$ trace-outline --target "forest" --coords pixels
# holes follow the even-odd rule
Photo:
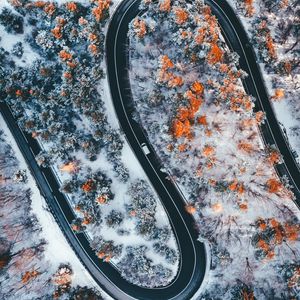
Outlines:
[[[77,217],[71,225],[75,233],[85,231],[91,239],[91,245],[100,259],[106,262],[112,261],[126,278],[139,285],[150,287],[168,284],[176,274],[179,261],[176,241],[167,216],[158,197],[150,186],[140,166],[128,166],[128,156],[135,160],[122,132],[108,121],[105,101],[112,101],[103,97],[103,87],[106,76],[103,66],[105,32],[111,4],[109,0],[69,2],[11,0],[6,2],[0,12],[0,65],[0,100],[9,104],[21,129],[38,142],[42,150],[35,158],[41,168],[51,168],[55,173],[61,185],[61,190],[67,197]],[[139,269],[152,270],[151,275],[140,276],[127,258],[134,253],[144,264],[139,265]],[[159,223],[156,216],[160,216]]]
[[[130,41],[130,78],[135,107],[135,118],[145,130],[161,161],[170,174],[170,178],[182,191],[186,199],[186,210],[195,217],[200,240],[208,241],[212,251],[212,263],[207,285],[199,299],[294,299],[299,293],[299,211],[293,201],[294,197],[285,178],[279,178],[273,166],[282,162],[280,152],[275,145],[265,145],[260,134],[260,125],[266,121],[263,111],[254,111],[256,99],[249,95],[243,85],[243,79],[249,76],[239,66],[239,57],[226,44],[216,17],[212,13],[210,7],[201,1],[195,1],[191,4],[183,0],[167,1],[156,1],[146,0],[140,5],[146,12],[131,22],[129,37]],[[259,25],[261,32],[252,26],[257,35],[265,34],[264,42],[256,42],[263,51],[266,62],[275,58],[270,35],[266,29],[268,21]],[[270,96],[270,101],[283,96],[280,85],[274,94]],[[293,87],[289,87],[289,92],[294,93]],[[288,9],[293,10],[292,4]]]
[[[294,154],[296,160],[300,165],[300,117],[299,119],[300,107],[298,97],[300,87],[299,83],[300,78],[299,72],[300,68],[299,51],[300,53],[299,39],[299,20],[300,8],[298,0],[288,1],[274,0],[276,1],[241,1],[231,0],[232,4],[236,11],[241,17],[256,53],[259,61],[263,67],[263,77],[267,84],[268,91],[278,118],[282,125]]]
[[[93,299],[98,300],[103,299],[99,292],[93,288],[84,286],[78,286],[73,281],[74,273],[73,268],[70,262],[59,262],[57,258],[45,254],[50,243],[56,242],[52,237],[51,241],[46,240],[42,235],[43,229],[37,216],[33,211],[32,204],[32,199],[33,195],[28,183],[28,171],[20,168],[20,164],[4,133],[0,130],[0,226],[1,230],[0,235],[0,294],[2,299],[13,300],[17,297],[25,300],[38,299],[42,289],[44,299]]]
[[[212,259],[207,286],[199,299],[296,299],[300,292],[299,213],[287,179],[278,177],[273,166],[282,163],[282,157],[275,145],[264,145],[259,126],[266,121],[263,111],[254,112],[256,99],[248,95],[242,80],[248,76],[239,66],[239,58],[225,43],[216,17],[202,0],[195,0],[192,5],[184,0],[142,0],[141,8],[148,10],[133,21],[129,29],[130,49],[130,78],[135,107],[135,117],[145,130],[160,159],[170,174],[170,178],[182,191],[186,199],[186,210],[194,217],[200,240],[209,242],[212,254]],[[100,259],[117,266],[122,276],[136,285],[151,287],[167,285],[176,275],[179,262],[177,244],[166,214],[158,198],[130,150],[124,135],[111,121],[109,107],[110,98],[105,92],[106,78],[104,62],[104,44],[107,25],[113,3],[109,0],[53,1],[5,0],[0,2],[0,100],[10,106],[21,129],[37,141],[42,149],[36,159],[41,168],[51,168],[56,174],[61,187],[77,217],[72,224],[73,233],[86,232],[91,240],[91,245]],[[0,241],[0,295],[10,300],[15,296],[31,299],[40,297],[39,290],[43,289],[45,298],[72,299],[101,299],[102,295],[92,287],[76,284],[76,271],[73,262],[64,261],[53,264],[46,256],[49,241],[43,237],[43,229],[32,207],[33,198],[29,172],[19,166],[14,154],[1,133],[0,148]],[[299,1],[229,0],[244,24],[257,55],[275,111],[286,130],[292,148],[297,152],[299,148]]]

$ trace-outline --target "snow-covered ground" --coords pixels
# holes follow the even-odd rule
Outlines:
[[[41,195],[21,153],[8,128],[1,114],[0,115],[0,127],[2,132],[1,137],[4,141],[5,145],[8,145],[12,150],[13,156],[10,160],[14,160],[16,165],[14,171],[22,170],[26,171],[27,180],[26,183],[12,183],[16,186],[16,190],[18,189],[17,185],[19,185],[23,191],[30,190],[31,207],[31,211],[37,218],[38,226],[41,228],[38,233],[31,236],[29,241],[33,246],[37,240],[45,240],[46,244],[44,247],[43,256],[40,260],[40,268],[44,268],[43,265],[47,265],[47,271],[48,277],[51,277],[57,270],[60,264],[70,264],[73,271],[72,282],[72,287],[81,286],[85,286],[99,290],[98,286],[87,271],[85,269],[67,242],[49,209],[44,199]],[[29,288],[27,295],[22,294],[22,299],[32,299],[32,295]],[[112,299],[102,291],[100,292],[105,299]],[[13,298],[4,298],[7,299],[15,299],[15,293]],[[28,270],[19,270],[23,273]],[[1,169],[0,174],[5,174]],[[46,297],[46,290],[44,295]]]
[[[151,8],[147,17],[143,17],[133,24],[132,85],[143,126],[148,130],[151,141],[187,198],[187,208],[194,216],[198,224],[200,237],[209,240],[212,250],[212,264],[206,288],[198,298],[235,299],[246,298],[273,299],[280,297],[297,297],[299,290],[299,213],[291,198],[286,182],[280,183],[271,164],[281,162],[275,149],[264,149],[258,126],[264,120],[262,115],[254,115],[251,109],[253,100],[245,95],[240,80],[245,74],[236,68],[237,57],[228,51],[220,38],[219,30],[207,9],[202,10],[204,17],[195,12],[195,7],[186,7],[185,1],[144,1]],[[102,251],[112,239],[114,243],[112,262],[122,265],[123,270],[137,273],[130,280],[139,284],[137,276],[146,270],[135,261],[135,270],[130,269],[131,264],[126,259],[126,253],[132,252],[144,256],[143,251],[136,246],[147,245],[146,256],[152,259],[151,266],[159,264],[172,271],[167,280],[174,277],[178,263],[169,263],[155,251],[151,239],[136,235],[143,215],[152,213],[139,208],[143,198],[147,198],[147,203],[155,216],[157,228],[170,227],[165,213],[157,198],[153,203],[154,194],[149,185],[139,185],[149,190],[150,198],[144,197],[134,199],[137,180],[146,178],[124,137],[119,131],[119,127],[110,97],[107,81],[96,72],[105,67],[97,47],[101,47],[97,37],[102,31],[92,25],[99,14],[86,14],[88,21],[80,19],[84,29],[76,24],[69,26],[76,8],[72,5],[67,9],[54,8],[60,18],[51,18],[53,7],[44,8],[51,15],[40,17],[37,25],[47,32],[46,36],[39,33],[38,44],[31,40],[35,50],[31,50],[24,37],[31,34],[32,26],[26,23],[23,34],[10,34],[0,24],[0,46],[11,52],[16,41],[23,42],[24,52],[21,58],[13,56],[17,67],[13,70],[8,58],[0,57],[8,72],[18,73],[0,74],[9,94],[8,101],[14,102],[17,95],[21,99],[27,113],[37,125],[23,118],[21,123],[42,141],[43,146],[53,159],[50,163],[64,183],[70,179],[76,184],[79,192],[69,194],[72,206],[85,205],[86,210],[78,212],[78,226],[87,231],[94,240],[93,245],[102,258]],[[268,37],[268,53],[262,46],[257,50],[269,74],[265,78],[270,94],[273,98],[276,111],[286,128],[292,146],[295,150],[299,145],[299,102],[297,96],[299,81],[297,69],[290,70],[290,60],[294,60],[294,54],[284,55],[284,49],[292,46],[293,40],[290,36],[282,46],[277,43],[278,25],[294,19],[293,3],[287,8],[285,0],[278,5],[283,5],[280,17],[273,11],[267,14],[267,25],[255,16],[242,18],[255,47],[266,43]],[[115,197],[109,203],[91,206],[102,217],[89,224],[91,196],[81,191],[82,186],[89,192],[88,178],[99,169],[111,180],[109,189]],[[48,98],[36,102],[34,90],[45,88],[30,82],[30,75],[35,74],[38,82],[43,81],[53,84],[46,75],[52,69],[57,71],[51,76],[62,83],[63,89],[59,91],[53,89],[45,94]],[[123,145],[120,154],[108,159],[111,148],[96,151],[92,146],[101,140],[103,132],[98,129],[104,129],[106,143],[114,135],[113,142],[117,149],[119,137]],[[91,113],[88,106],[98,103],[107,119],[102,126],[98,124],[101,114],[96,116],[97,121],[93,122],[86,115]],[[113,163],[117,159],[128,171],[129,179],[121,183]],[[61,117],[56,111],[61,110],[68,122],[63,134],[55,127],[59,123],[48,119]],[[94,89],[88,96],[76,85],[80,78],[80,85],[85,85],[87,80],[98,86],[98,96]],[[59,171],[69,160],[76,160],[78,172],[70,174]],[[119,224],[109,227],[107,217],[116,209],[123,217]],[[68,93],[72,94],[78,105],[74,110],[75,118],[68,109]],[[66,51],[60,54],[61,63],[53,59],[52,48]],[[172,232],[167,244],[171,250],[178,251]],[[93,67],[77,68],[85,59],[98,67],[96,71]],[[273,38],[280,61],[276,61],[270,39],[270,34]],[[239,14],[246,11],[239,1],[230,0],[234,7],[237,3]],[[34,196],[34,203],[40,201],[40,206],[33,204],[37,210],[45,205],[44,200]],[[259,13],[263,3],[255,0],[252,7]],[[48,126],[53,132],[48,143],[41,136],[48,133]],[[52,115],[35,114],[35,105]],[[18,6],[22,1],[11,1],[22,15],[25,11]],[[89,54],[83,59],[78,53],[96,51],[95,57]],[[35,64],[34,60],[42,54],[42,65]],[[68,130],[72,137],[66,143],[63,138]],[[87,0],[81,0],[82,5],[97,5]],[[6,6],[11,8],[7,1],[1,1],[0,8]],[[31,72],[20,75],[21,67]],[[62,148],[57,149],[59,138],[64,144]],[[32,14],[42,15],[43,7]],[[55,1],[57,5],[73,1]],[[74,123],[78,130],[74,133],[71,128]],[[71,146],[79,140],[76,151]],[[111,12],[120,1],[114,1]],[[263,31],[262,37],[252,34]],[[93,161],[86,157],[94,153]],[[61,36],[61,32],[67,32],[69,36]],[[77,91],[81,92],[79,105]],[[277,70],[285,74],[278,77]],[[49,55],[51,64],[44,58]],[[103,34],[108,29],[104,23]],[[149,285],[156,285],[150,278]],[[135,53],[140,53],[142,57],[135,57]],[[98,141],[92,140],[96,133]],[[80,41],[75,40],[78,32]],[[134,245],[135,250],[126,248]],[[21,109],[16,104],[16,112]]]
[[[131,48],[130,59],[131,65],[130,72],[132,89],[138,115],[137,119],[147,131],[152,144],[172,176],[183,192],[188,202],[187,209],[195,217],[201,239],[209,241],[212,253],[212,263],[206,287],[196,299],[253,299],[271,299],[295,297],[299,294],[299,223],[300,215],[286,181],[277,177],[273,164],[280,163],[280,156],[277,149],[270,147],[266,149],[260,134],[259,126],[264,120],[263,112],[253,113],[254,100],[244,90],[241,81],[246,74],[237,68],[238,58],[236,54],[230,52],[220,35],[220,30],[208,7],[201,6],[201,1],[197,2],[199,10],[183,1],[163,1],[155,2],[147,1],[142,6],[149,8],[145,14],[132,22],[130,37]]]
[[[12,72],[18,81],[4,81],[14,89],[18,86],[12,97],[8,96],[6,100],[20,113],[19,123],[37,139],[44,151],[36,158],[41,166],[50,166],[56,173],[62,186],[78,216],[73,225],[74,230],[80,231],[85,230],[91,239],[91,243],[100,258],[107,260],[121,268],[121,263],[126,255],[128,246],[146,246],[145,257],[150,258],[148,267],[154,268],[162,266],[167,275],[164,279],[160,278],[161,284],[168,284],[176,275],[179,262],[177,244],[166,213],[160,201],[120,130],[111,100],[107,78],[100,73],[106,68],[103,58],[103,43],[107,27],[107,21],[103,16],[108,16],[108,7],[99,3],[87,1],[55,1],[47,3],[38,1],[28,3],[13,1],[11,6],[6,0],[1,5],[12,10],[16,18],[21,17],[24,29],[22,33],[8,32],[7,22],[11,19],[1,16],[4,21],[0,27],[0,45],[6,52],[3,64],[6,65],[6,78],[12,78]],[[17,42],[22,43],[23,51],[19,56],[11,55]],[[28,93],[35,94],[30,100],[23,103],[17,101],[16,97],[27,97]],[[114,1],[109,9],[113,11],[120,1]],[[90,187],[91,182],[98,185],[95,189]],[[141,199],[133,199],[139,192]],[[12,66],[8,60],[13,60],[16,65]],[[147,197],[140,191],[133,189],[143,189]],[[32,121],[36,126],[29,128]],[[100,25],[94,20],[99,21],[103,18]],[[76,12],[83,13],[81,17]],[[152,280],[151,285],[157,284]],[[71,185],[73,190],[69,191]]]
[[[299,12],[299,3],[296,1],[269,1],[265,2],[260,0],[247,2],[254,9],[250,15],[242,1],[230,0],[228,1],[237,13],[241,20],[251,40],[261,66],[262,73],[277,117],[282,124],[282,128],[285,133],[290,144],[291,149],[297,153],[296,160],[300,165],[300,113],[299,98],[300,84],[299,61],[299,39],[296,28],[298,20],[297,11]],[[272,43],[274,47],[274,57],[270,58],[267,49],[261,46],[260,34],[259,30],[254,29],[257,24],[261,24],[262,20],[266,20],[267,24],[267,30],[270,30]],[[282,90],[284,94],[276,98],[276,90]]]
[[[296,160],[300,166],[300,144],[299,142],[300,138],[299,131],[300,118],[296,117],[292,110],[294,106],[289,104],[288,102],[283,100],[284,101],[279,101],[274,103],[273,106],[277,114],[278,121],[282,124],[281,125],[284,134],[285,132],[289,142],[292,149],[293,150],[297,152],[297,155],[295,155]]]

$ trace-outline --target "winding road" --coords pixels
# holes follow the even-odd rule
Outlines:
[[[117,269],[111,264],[102,262],[95,254],[89,243],[87,236],[83,233],[75,234],[70,227],[75,215],[66,198],[59,190],[59,184],[50,168],[42,169],[36,163],[35,156],[42,150],[34,138],[28,135],[24,135],[18,126],[8,106],[0,102],[0,109],[33,175],[42,194],[45,198],[51,211],[70,245],[87,270],[103,290],[115,299],[125,300],[129,299],[178,300],[191,299],[202,283],[208,261],[205,245],[197,240],[198,236],[192,217],[185,210],[185,201],[181,194],[171,182],[165,178],[166,174],[160,171],[161,165],[147,139],[147,135],[142,129],[132,118],[133,104],[128,75],[128,41],[127,37],[128,25],[140,12],[139,8],[140,0],[124,0],[118,7],[111,20],[106,39],[106,56],[107,70],[111,93],[116,112],[121,126],[132,149],[164,205],[177,240],[181,255],[179,271],[176,278],[166,287],[149,289],[135,286],[123,279]],[[262,125],[261,132],[266,145],[277,145],[284,159],[282,163],[275,168],[280,176],[286,175],[296,196],[296,201],[299,206],[299,170],[286,140],[277,121],[271,106],[253,50],[249,43],[246,33],[231,7],[225,2],[221,0],[207,0],[206,4],[210,5],[220,24],[227,44],[240,55],[240,66],[250,75],[243,82],[246,90],[257,99],[255,109],[265,111],[267,119],[266,123]],[[141,146],[145,142],[152,151],[149,155],[145,155]]]
[[[228,46],[240,56],[240,67],[247,72],[249,76],[243,80],[244,87],[247,93],[256,98],[254,111],[263,111],[266,115],[266,121],[260,127],[262,137],[266,146],[275,145],[280,152],[283,158],[283,163],[275,166],[278,176],[281,178],[285,176],[289,181],[291,189],[295,196],[295,203],[300,209],[300,170],[287,140],[280,126],[270,102],[269,98],[260,69],[257,63],[257,58],[248,38],[244,28],[234,11],[226,1],[218,0],[209,0],[205,2],[212,7],[212,13],[216,15],[222,31],[222,34]]]
[[[0,110],[14,137],[34,177],[39,188],[56,220],[70,245],[85,267],[100,286],[115,299],[126,299],[165,300],[172,299],[176,300],[191,299],[202,283],[206,268],[206,253],[204,244],[198,241],[198,233],[194,226],[194,219],[185,211],[185,203],[180,193],[169,180],[165,180],[166,174],[159,172],[160,164],[153,155],[146,156],[140,147],[140,143],[136,141],[138,126],[132,131],[131,122],[121,124],[128,140],[160,198],[166,210],[178,244],[180,253],[180,261],[178,273],[175,278],[168,286],[149,289],[137,286],[130,283],[123,278],[113,264],[104,262],[97,257],[90,246],[88,237],[84,233],[75,234],[72,230],[70,225],[75,217],[74,213],[65,196],[59,189],[60,185],[51,168],[41,168],[37,165],[35,157],[42,149],[35,139],[21,131],[8,105],[0,102]],[[126,8],[127,4],[134,3],[131,7],[138,11],[139,1],[123,1],[124,7],[120,6],[112,19],[107,41],[114,40],[110,38],[114,33],[113,23],[120,29],[121,25],[117,21],[118,16],[128,24],[132,19],[130,14],[133,10]],[[122,23],[124,29],[122,38],[126,38],[128,25],[124,28]],[[118,90],[111,81],[111,91]],[[120,120],[129,120],[121,115]],[[107,43],[107,53],[111,52]],[[123,8],[128,12],[123,14]],[[107,61],[108,66],[111,61]],[[115,36],[119,38],[120,34]]]

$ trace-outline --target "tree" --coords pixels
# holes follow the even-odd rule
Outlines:
[[[12,12],[13,11],[7,8],[4,8],[0,14],[0,24],[4,26],[6,31],[9,33],[23,34],[24,30],[23,29],[23,17]]]
[[[217,44],[212,44],[209,52],[207,58],[208,62],[213,65],[217,63],[222,61],[224,52],[221,49]]]
[[[16,182],[21,182],[26,183],[27,181],[27,177],[26,170],[18,170],[14,173],[13,180]]]
[[[83,232],[86,228],[86,227],[84,223],[82,218],[77,218],[73,220],[71,224],[71,227],[74,232],[77,233]]]
[[[245,300],[255,300],[254,295],[253,288],[250,286],[249,286],[240,280],[238,278],[235,285],[231,287],[230,291],[231,293],[231,299],[236,300],[242,299]]]
[[[67,293],[70,291],[73,273],[71,266],[68,264],[61,264],[54,275],[53,276],[52,280],[55,285],[56,285],[56,289],[53,295],[55,299],[56,298],[60,297],[62,294]]]
[[[12,257],[11,249],[11,245],[9,241],[5,239],[1,238],[0,239],[0,275],[2,271],[2,270],[7,267]]]
[[[15,56],[19,58],[21,58],[23,56],[24,50],[22,42],[20,42],[16,43],[13,47],[12,52],[12,54]]]
[[[162,256],[165,257],[166,261],[171,264],[175,264],[178,258],[178,255],[177,255],[175,250],[169,247],[163,242],[157,242],[153,244],[153,249]]]
[[[129,176],[129,171],[127,167],[126,168],[122,161],[116,160],[115,159],[114,166],[114,170],[117,175],[117,176],[121,181],[125,183],[128,182]]]
[[[36,270],[31,270],[33,271],[26,271],[22,276],[22,283],[25,284],[32,280],[33,280],[41,274]]]
[[[124,218],[124,215],[119,211],[113,210],[106,216],[105,221],[106,219],[106,224],[110,227],[116,227],[120,226]]]
[[[274,178],[270,178],[266,183],[266,185],[268,188],[269,193],[277,193],[283,190],[283,184],[278,180]]]
[[[72,290],[70,294],[70,300],[103,300],[103,299],[100,293],[94,289],[92,288],[78,286]]]
[[[51,163],[51,159],[50,155],[46,152],[45,151],[41,151],[36,157],[36,158],[38,165],[44,168],[45,168],[49,167]]]
[[[175,15],[175,22],[179,25],[183,25],[187,20],[189,16],[188,12],[184,9],[180,7],[175,7],[174,6],[173,11]]]
[[[279,268],[280,274],[284,279],[290,292],[290,296],[293,297],[298,297],[296,296],[299,292],[300,288],[299,289],[300,277],[300,268],[299,264],[295,263],[292,263],[288,261]]]
[[[126,248],[126,255],[123,259],[118,265],[122,272],[122,276],[134,284],[146,287],[156,287],[166,285],[169,279],[172,275],[172,271],[166,268],[161,265],[155,265],[152,260],[146,257],[145,253],[148,247],[144,246],[132,247],[131,246]]]

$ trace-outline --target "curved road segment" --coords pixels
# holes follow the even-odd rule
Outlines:
[[[197,290],[200,286],[204,277],[206,262],[206,257],[204,245],[198,241],[198,234],[194,225],[194,220],[191,215],[186,212],[185,207],[185,202],[180,193],[170,180],[166,179],[166,174],[160,171],[161,165],[153,150],[147,156],[142,149],[141,144],[146,143],[149,149],[153,149],[152,148],[139,124],[132,119],[131,112],[133,112],[133,103],[128,74],[128,38],[127,38],[129,23],[141,12],[139,8],[140,1],[130,0],[121,3],[111,20],[106,39],[106,53],[107,71],[112,98],[117,116],[120,124],[132,149],[161,200],[169,217],[172,228],[175,235],[181,256],[178,276],[171,284],[164,288],[150,290],[153,297],[157,299],[169,299],[173,297],[180,299],[189,299]]]
[[[300,172],[299,167],[292,153],[290,146],[283,133],[277,119],[269,99],[259,66],[258,67],[256,56],[243,26],[232,8],[226,1],[218,0],[207,0],[206,3],[211,6],[213,12],[216,16],[219,22],[223,35],[228,46],[240,56],[240,67],[250,75],[242,81],[246,92],[256,98],[255,105],[255,111],[264,111],[266,115],[266,121],[260,127],[262,137],[266,146],[275,145],[280,152],[283,158],[283,163],[275,166],[276,171],[280,178],[286,176],[295,195],[295,202],[300,208]]]
[[[75,234],[70,225],[75,217],[74,213],[65,196],[59,191],[59,184],[50,168],[42,169],[36,163],[35,157],[41,150],[36,141],[29,135],[24,135],[18,126],[9,107],[5,104],[0,102],[0,110],[22,153],[25,158],[30,170],[33,175],[41,193],[46,200],[52,213],[70,245],[82,263],[102,289],[103,289],[115,299],[125,300],[134,299],[156,300],[175,299],[182,300],[191,298],[201,285],[205,269],[205,256],[203,244],[197,241],[197,234],[193,227],[192,236],[189,232],[179,212],[174,212],[172,207],[168,212],[179,219],[171,219],[175,224],[174,228],[177,232],[178,238],[183,238],[183,241],[179,241],[182,248],[182,262],[186,264],[186,267],[182,265],[175,280],[172,283],[165,287],[151,289],[139,287],[130,283],[121,277],[120,273],[112,264],[104,262],[96,256],[94,250],[90,247],[88,238],[84,233]],[[187,234],[186,238],[181,236],[179,230],[182,230],[182,234]],[[196,254],[204,258],[201,260],[196,259]],[[180,226],[184,226],[183,230]]]
[[[140,144],[129,138],[135,139],[135,132],[129,131],[130,123],[122,123],[123,129],[126,133],[128,139],[151,182],[158,194],[166,210],[176,238],[180,253],[180,263],[177,276],[167,287],[150,288],[143,288],[132,284],[123,278],[113,264],[102,262],[95,254],[89,243],[88,237],[83,233],[75,234],[70,226],[75,217],[74,213],[63,193],[59,191],[60,186],[51,168],[41,168],[37,165],[35,157],[41,150],[38,142],[29,135],[24,135],[18,126],[11,111],[6,104],[0,102],[0,109],[33,175],[42,194],[45,198],[51,211],[70,245],[85,267],[100,286],[115,299],[125,300],[129,299],[162,300],[174,299],[178,300],[191,299],[202,283],[206,267],[206,254],[204,244],[198,241],[198,233],[194,226],[194,220],[185,210],[185,204],[180,194],[170,181],[165,179],[166,174],[159,172],[160,163],[153,158],[151,162],[141,149]],[[115,23],[119,28],[118,17],[123,16],[122,8],[131,2],[124,1],[113,18],[108,36],[115,35],[113,29]],[[138,11],[138,2],[135,2],[135,11]],[[127,26],[125,31],[123,37],[126,41]],[[107,53],[111,52],[107,43]],[[111,91],[115,90],[111,81]],[[124,114],[118,117],[123,120]],[[128,18],[127,25],[132,20]],[[128,14],[123,15],[129,18]],[[116,40],[114,38],[108,40]]]
[[[113,103],[121,126],[126,136],[128,141],[166,208],[175,233],[177,233],[177,240],[182,255],[181,270],[175,283],[172,287],[172,291],[179,284],[181,285],[180,273],[188,275],[192,266],[191,262],[194,258],[191,251],[193,242],[190,238],[195,238],[195,236],[182,235],[188,226],[188,232],[193,233],[193,221],[189,215],[184,212],[184,200],[180,193],[172,183],[165,179],[166,173],[160,173],[161,163],[147,137],[147,133],[143,129],[133,118],[134,106],[128,71],[130,69],[128,48],[129,48],[128,30],[130,22],[138,15],[143,13],[139,8],[141,0],[128,0],[121,3],[117,9],[111,21],[106,39],[106,51],[107,71]],[[296,197],[296,203],[299,203],[299,170],[288,144],[281,130],[271,106],[260,72],[253,49],[250,45],[246,32],[229,4],[221,0],[208,0],[204,2],[212,8],[213,13],[217,18],[228,46],[240,55],[240,67],[250,75],[243,82],[246,91],[256,98],[256,110],[263,110],[266,114],[266,122],[260,128],[263,139],[266,145],[276,145],[283,157],[283,163],[275,167],[279,177],[286,176]],[[202,270],[204,266],[204,251],[196,248],[194,265],[199,264],[197,260],[202,259]],[[141,148],[144,143],[152,150],[147,156]],[[196,275],[198,281],[196,286],[200,287],[202,275]],[[192,255],[186,260],[188,251]],[[186,244],[181,243],[186,240]],[[194,287],[196,282],[192,282]]]
[[[117,269],[111,264],[105,263],[98,259],[90,245],[88,239],[84,233],[74,234],[70,226],[75,216],[66,198],[59,190],[59,184],[51,169],[40,169],[34,158],[41,150],[36,141],[29,135],[24,135],[18,126],[8,106],[0,102],[0,109],[33,175],[42,194],[45,198],[56,220],[70,245],[87,270],[99,285],[103,289],[115,299],[125,300],[134,299],[164,300],[171,299],[190,299],[199,288],[204,277],[206,262],[206,254],[203,244],[197,241],[197,233],[193,225],[193,218],[184,210],[184,200],[180,193],[171,182],[165,179],[166,174],[160,173],[160,163],[147,139],[147,135],[136,122],[132,120],[131,115],[134,109],[128,76],[128,62],[127,39],[128,25],[137,14],[141,13],[139,9],[140,0],[129,0],[121,2],[111,21],[107,37],[106,44],[108,75],[115,108],[121,125],[132,148],[161,199],[169,216],[181,253],[180,269],[177,276],[171,284],[166,287],[150,289],[135,286],[123,279]],[[266,144],[276,144],[284,157],[284,163],[277,167],[277,171],[280,176],[286,175],[289,179],[299,205],[299,171],[295,161],[276,119],[267,95],[255,57],[244,30],[234,12],[228,4],[220,0],[209,0],[205,2],[212,7],[212,11],[217,17],[228,45],[240,55],[240,66],[251,75],[244,82],[245,87],[248,92],[257,98],[256,109],[266,111],[267,123],[260,128]],[[140,145],[145,142],[152,151],[147,157],[142,150]]]
[[[276,171],[280,178],[285,177],[289,180],[291,190],[295,193],[295,202],[299,208],[300,202],[300,171],[292,152],[277,120],[268,96],[261,73],[256,60],[256,56],[245,31],[234,11],[226,1],[218,0],[207,0],[204,2],[211,7],[213,13],[217,18],[227,45],[240,56],[239,64],[242,69],[250,75],[242,82],[247,93],[255,97],[255,111],[264,111],[266,115],[266,122],[260,126],[261,135],[266,146],[275,145],[280,152],[283,158],[283,163],[275,166]],[[128,138],[129,143],[131,144],[133,149],[137,147],[136,142],[141,145],[144,141],[152,152],[148,155],[150,163],[154,161],[159,162],[159,158],[155,156],[153,148],[147,138],[147,133],[133,120],[132,115],[134,111],[134,102],[132,98],[128,73],[129,67],[128,46],[129,42],[125,35],[127,35],[129,23],[138,15],[142,14],[138,7],[141,1],[139,0],[131,0],[122,2],[115,13],[110,25],[106,43],[107,51],[107,57],[108,75],[111,87],[111,92],[116,111],[122,128],[127,136],[133,131],[134,138]],[[159,175],[159,168],[157,172]]]

